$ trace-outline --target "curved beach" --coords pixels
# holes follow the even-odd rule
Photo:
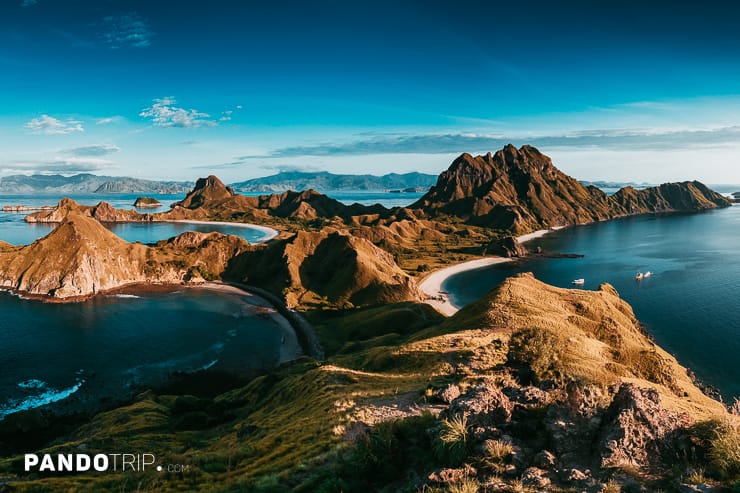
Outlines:
[[[454,315],[460,308],[451,303],[447,294],[442,287],[448,278],[459,273],[480,268],[487,266],[511,261],[511,258],[501,257],[485,257],[464,262],[439,269],[426,276],[418,286],[426,296],[425,302],[431,305],[441,313],[447,316]],[[562,227],[555,227],[540,230],[517,237],[517,240],[522,243],[538,238],[552,232],[564,228]]]
[[[161,222],[185,223],[189,224],[212,225],[216,225],[240,227],[247,228],[259,231],[266,235],[258,241],[259,243],[268,241],[278,236],[280,231],[266,226],[247,223],[216,221],[192,220],[169,220]]]

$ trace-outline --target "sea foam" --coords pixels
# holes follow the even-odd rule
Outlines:
[[[10,401],[6,406],[0,407],[0,420],[8,415],[21,411],[33,409],[65,399],[79,390],[85,381],[80,381],[73,386],[65,389],[58,390],[54,389],[50,389],[37,395],[31,396],[21,400],[15,401]]]

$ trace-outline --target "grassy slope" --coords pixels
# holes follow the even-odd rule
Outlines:
[[[214,399],[145,395],[139,402],[100,415],[48,451],[75,451],[82,443],[88,452],[154,452],[162,463],[189,463],[192,469],[186,474],[116,474],[52,477],[12,483],[20,491],[224,491],[305,489],[310,492],[333,467],[352,434],[362,433],[363,425],[391,418],[396,409],[426,408],[433,391],[454,380],[464,389],[484,376],[503,382],[516,383],[516,374],[510,366],[511,355],[524,344],[536,378],[555,377],[604,386],[620,379],[658,388],[666,406],[689,413],[700,420],[724,413],[724,407],[700,393],[676,361],[642,334],[630,308],[608,285],[595,292],[553,288],[524,275],[507,281],[493,293],[443,322],[425,306],[406,303],[369,309],[311,315],[329,352],[334,354],[323,364],[303,359]],[[532,329],[561,334],[547,346],[536,346],[539,340],[520,337]],[[0,462],[0,477],[13,477],[13,458]]]

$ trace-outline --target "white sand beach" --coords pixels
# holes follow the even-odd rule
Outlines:
[[[510,258],[500,257],[485,257],[483,258],[475,259],[439,269],[426,276],[419,285],[419,287],[426,297],[426,303],[430,304],[441,313],[447,316],[453,315],[460,309],[450,302],[448,294],[442,290],[442,286],[448,278],[459,273],[470,270],[474,270],[485,266],[512,261]],[[522,243],[541,237],[549,233],[564,228],[559,226],[537,231],[517,237],[517,240]]]
[[[450,316],[456,313],[459,309],[450,302],[447,293],[443,292],[441,288],[444,282],[450,277],[461,272],[477,269],[486,266],[500,263],[509,262],[510,258],[498,257],[486,257],[461,263],[440,269],[433,272],[423,280],[419,286],[421,290],[427,297],[425,301],[446,316]]]
[[[556,226],[548,229],[544,229],[540,230],[527,234],[517,237],[517,239],[520,243],[524,243],[534,239],[539,238],[547,234],[564,228],[564,226]]]
[[[265,226],[248,223],[230,222],[207,221],[195,220],[174,220],[166,222],[169,222],[209,225],[218,225],[240,227],[253,229],[264,233],[266,236],[257,241],[259,243],[266,242],[278,236],[279,231],[269,227]]]

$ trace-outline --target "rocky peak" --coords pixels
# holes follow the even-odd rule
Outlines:
[[[639,191],[628,188],[610,197],[596,187],[586,187],[554,166],[551,159],[532,146],[525,145],[518,149],[509,143],[503,149],[481,156],[475,156],[465,153],[456,158],[448,169],[440,175],[435,186],[417,202],[409,206],[427,216],[453,215],[469,223],[520,234],[547,227],[589,223],[630,214],[670,211],[694,211],[727,206],[731,202],[698,182],[667,184]]]
[[[181,201],[175,204],[188,209],[195,209],[203,206],[210,202],[227,199],[235,195],[234,191],[231,187],[227,187],[220,179],[213,175],[210,175],[206,178],[199,178],[196,182],[195,186],[191,192]]]
[[[73,212],[80,212],[84,209],[75,201],[69,198],[64,197],[60,200],[57,205],[55,210],[57,216],[61,217],[65,217],[69,214]]]
[[[71,213],[82,213],[88,208],[81,205],[69,198],[62,198],[54,209],[50,210],[44,210],[31,213],[24,218],[25,221],[30,223],[41,222],[50,222],[57,223],[62,221]]]

